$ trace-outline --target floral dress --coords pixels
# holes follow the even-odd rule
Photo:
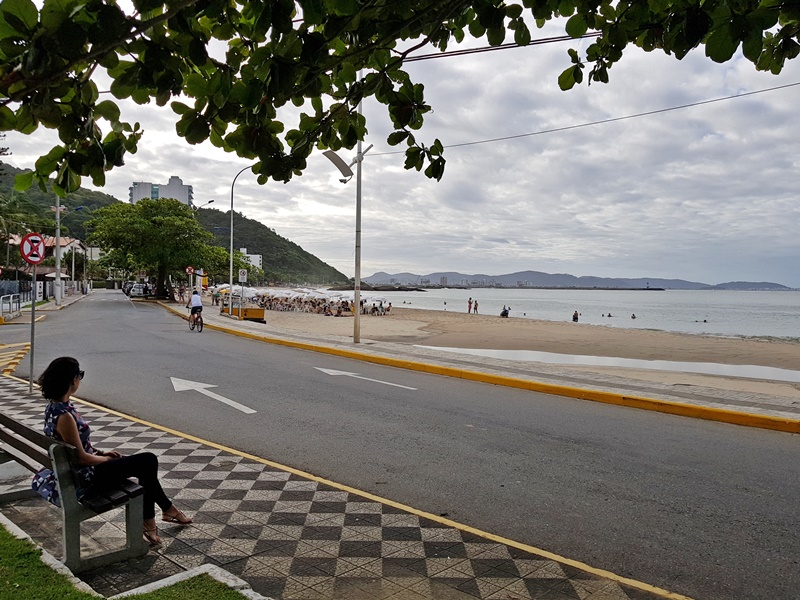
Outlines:
[[[90,442],[90,435],[91,431],[89,425],[77,411],[72,403],[68,402],[49,402],[45,411],[45,419],[44,432],[47,436],[60,441],[64,441],[59,434],[56,428],[59,417],[68,412],[76,422],[82,446],[85,452],[92,454],[97,453]],[[94,473],[94,466],[72,467],[79,498],[91,484]]]

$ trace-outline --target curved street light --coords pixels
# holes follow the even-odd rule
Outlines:
[[[207,202],[202,205],[198,206],[192,206],[192,209],[196,212],[200,210],[202,208],[210,204],[215,202],[215,200],[213,199]]]
[[[240,170],[233,179],[231,186],[230,207],[230,255],[229,278],[229,316],[232,317],[233,299],[233,275],[234,229],[234,185],[239,176],[247,170],[252,168],[252,164]],[[239,309],[239,320],[241,320],[242,314],[242,303],[243,298],[240,298]],[[243,288],[242,295],[243,297]]]
[[[362,143],[360,139],[357,143],[357,156],[348,164],[333,151],[327,150],[322,154],[334,164],[343,176],[342,183],[348,183],[353,176],[352,165],[356,164],[356,212],[355,235],[355,262],[354,285],[354,324],[353,343],[360,343],[360,316],[361,312],[360,299],[361,257],[361,204],[362,188],[361,184],[362,176],[362,164],[364,157],[373,146],[372,144],[362,151]],[[359,115],[362,107],[359,103]]]

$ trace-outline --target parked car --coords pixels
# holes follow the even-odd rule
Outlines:
[[[129,294],[128,294],[131,298],[136,297],[146,297],[149,293],[149,287],[147,284],[139,283],[135,283],[131,288]]]
[[[127,295],[131,294],[130,293],[131,288],[133,287],[136,282],[132,281],[124,281],[122,285],[122,291]]]

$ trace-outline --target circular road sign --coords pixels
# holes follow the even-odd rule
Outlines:
[[[38,233],[28,233],[22,238],[20,245],[20,251],[23,259],[30,264],[35,265],[41,263],[45,257],[45,246],[43,237]]]
[[[192,274],[194,273],[194,268],[191,266],[187,266],[185,270],[187,274],[191,275]]]

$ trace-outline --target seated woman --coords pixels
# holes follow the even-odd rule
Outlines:
[[[192,524],[192,519],[188,517],[167,498],[158,479],[158,460],[154,453],[146,452],[126,456],[114,451],[102,451],[94,448],[90,440],[90,427],[77,411],[69,399],[77,391],[84,376],[77,360],[70,357],[61,357],[52,361],[38,380],[42,394],[49,402],[45,410],[44,432],[48,437],[68,443],[78,449],[80,467],[73,469],[79,496],[95,488],[112,485],[133,476],[144,489],[143,528],[144,537],[153,547],[161,544],[155,519],[155,503],[162,509],[162,521],[183,525]]]

